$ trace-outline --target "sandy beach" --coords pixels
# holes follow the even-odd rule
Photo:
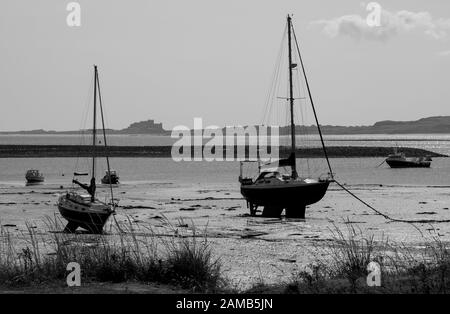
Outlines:
[[[115,217],[117,221],[126,223],[128,219],[145,228],[151,228],[161,234],[165,232],[167,236],[173,236],[165,226],[165,218],[183,234],[191,234],[194,225],[200,235],[205,230],[215,255],[221,259],[225,275],[235,287],[246,288],[262,279],[266,283],[278,283],[289,280],[295,270],[302,269],[320,253],[318,249],[332,239],[335,226],[344,231],[346,224],[351,223],[366,235],[373,235],[380,241],[383,237],[398,242],[403,242],[410,247],[420,247],[422,243],[433,236],[437,236],[443,241],[450,241],[450,226],[446,224],[416,224],[420,232],[410,224],[389,221],[373,212],[333,183],[323,200],[307,209],[306,220],[251,217],[241,196],[237,184],[137,183],[133,184],[122,184],[114,188],[115,196],[121,200]],[[356,185],[347,187],[371,205],[394,218],[409,219],[450,219],[449,191],[447,186],[417,186]],[[44,239],[56,230],[50,230],[45,220],[59,214],[55,205],[58,195],[65,192],[66,188],[53,184],[30,186],[2,184],[0,188],[1,225],[20,240],[26,230],[26,222],[30,223]],[[99,187],[100,195],[107,187]],[[79,235],[88,238],[92,235]],[[111,218],[109,224],[115,223]],[[107,235],[110,228],[106,227]]]

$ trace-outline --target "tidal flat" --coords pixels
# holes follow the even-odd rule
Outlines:
[[[321,255],[327,255],[325,248],[335,241],[334,233],[336,229],[344,230],[349,225],[359,230],[365,236],[374,236],[375,241],[389,240],[419,251],[430,240],[437,237],[443,242],[450,242],[450,226],[446,223],[426,223],[410,224],[390,221],[378,215],[333,183],[322,201],[308,207],[305,220],[280,218],[251,217],[244,201],[234,184],[174,183],[130,183],[120,185],[114,188],[115,197],[120,199],[116,215],[107,224],[104,237],[113,239],[116,235],[113,230],[116,223],[122,224],[133,223],[136,227],[138,237],[170,238],[181,234],[188,237],[196,230],[196,236],[206,236],[215,257],[220,259],[223,275],[235,289],[243,290],[262,282],[269,285],[290,281],[293,273],[300,272]],[[17,247],[26,246],[27,226],[32,228],[43,242],[62,230],[53,230],[45,221],[60,216],[55,205],[58,196],[68,188],[53,184],[30,186],[3,184],[0,188],[0,202],[1,226],[14,237]],[[363,184],[345,186],[372,206],[394,218],[412,220],[431,220],[450,219],[450,206],[448,202],[448,186],[378,185]],[[96,237],[79,231],[78,237],[84,238],[86,245],[95,245]],[[106,185],[99,188],[99,195],[106,191]],[[168,223],[173,227],[167,228]]]

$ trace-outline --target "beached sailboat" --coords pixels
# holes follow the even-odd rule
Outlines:
[[[102,102],[99,83],[97,66],[94,66],[94,101],[92,139],[92,164],[90,184],[84,184],[75,179],[71,181],[87,191],[87,193],[82,194],[74,190],[60,196],[57,205],[61,214],[68,222],[65,228],[64,232],[73,232],[79,227],[83,228],[93,233],[102,233],[103,228],[110,215],[115,213],[115,205],[113,195],[113,190],[110,183],[110,202],[103,202],[96,197],[96,182],[95,178],[96,168],[96,150],[97,132],[96,128],[97,104],[97,92],[98,96],[102,125],[104,146],[107,147],[105,128],[104,123]],[[107,169],[107,173],[110,173],[109,159],[106,155]],[[87,173],[79,173],[75,172],[73,177],[87,175]]]
[[[314,106],[309,86],[292,23],[291,16],[287,16],[288,56],[289,86],[287,101],[288,99],[290,110],[290,125],[291,139],[290,154],[288,158],[279,160],[277,169],[260,169],[259,174],[255,179],[242,176],[242,163],[240,177],[241,189],[241,193],[247,201],[248,206],[252,215],[256,215],[256,211],[259,206],[264,207],[262,215],[266,217],[279,217],[284,209],[286,210],[286,217],[297,218],[304,218],[306,206],[320,201],[326,193],[329,185],[333,180],[333,175],[326,151],[320,127]],[[328,177],[315,179],[302,177],[298,174],[296,167],[296,147],[295,136],[294,107],[293,70],[298,66],[293,61],[293,47],[298,55],[304,79],[313,111],[319,134],[322,147],[329,169]],[[278,169],[278,167],[290,166],[290,175],[282,175]]]

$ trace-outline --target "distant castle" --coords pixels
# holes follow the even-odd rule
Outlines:
[[[122,133],[133,134],[163,134],[167,133],[167,131],[163,129],[162,123],[155,123],[153,119],[148,119],[150,120],[137,122],[131,124],[126,128],[121,130],[120,132]]]

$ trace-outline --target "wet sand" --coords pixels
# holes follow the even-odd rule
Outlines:
[[[421,232],[409,224],[389,221],[373,212],[333,183],[322,201],[307,208],[306,220],[251,217],[241,196],[238,184],[218,184],[214,185],[147,182],[123,183],[114,189],[115,196],[121,200],[116,219],[125,223],[130,216],[135,223],[153,228],[159,232],[169,232],[164,226],[164,216],[180,231],[189,234],[193,225],[201,232],[205,229],[214,252],[222,261],[225,276],[236,286],[244,288],[262,279],[266,283],[277,283],[289,280],[293,271],[301,269],[314,259],[314,254],[321,253],[318,249],[331,241],[334,225],[343,230],[348,222],[362,230],[365,235],[374,235],[379,241],[383,236],[391,240],[405,243],[412,247],[420,247],[422,243],[433,236],[437,236],[443,241],[450,241],[450,223],[416,224]],[[395,218],[408,219],[450,219],[449,187],[414,186],[356,185],[347,187],[374,207]],[[25,222],[29,222],[43,238],[52,234],[45,222],[45,217],[53,217],[59,214],[55,205],[58,196],[67,190],[57,185],[43,185],[31,186],[2,184],[0,188],[0,223],[19,239],[26,230]],[[99,187],[99,195],[104,195],[105,187]]]

